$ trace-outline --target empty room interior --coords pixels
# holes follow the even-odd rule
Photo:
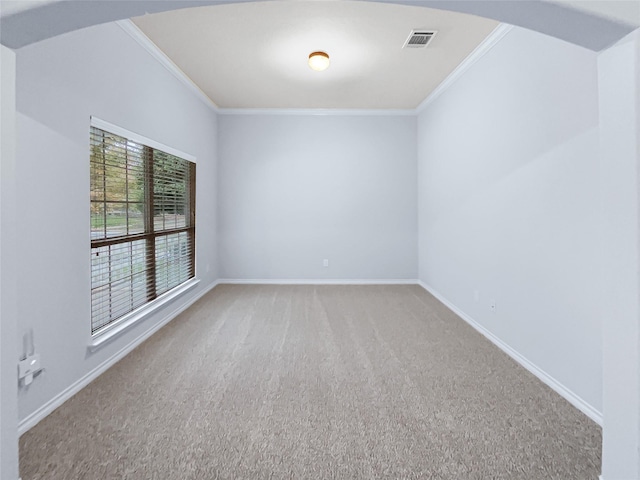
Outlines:
[[[640,480],[640,215],[640,3],[633,1],[179,1],[1,1],[2,96],[0,186],[0,373],[1,479],[405,479]]]

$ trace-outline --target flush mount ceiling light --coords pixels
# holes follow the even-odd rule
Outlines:
[[[322,51],[314,51],[309,56],[308,63],[310,68],[316,71],[322,71],[326,70],[329,66],[330,62],[329,55]]]

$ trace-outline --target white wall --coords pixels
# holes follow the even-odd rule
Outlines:
[[[603,315],[603,415],[603,480],[640,479],[640,336],[639,259],[638,255],[639,237],[639,217],[640,113],[640,31],[636,31],[614,47],[601,54],[598,59],[599,74],[602,182],[604,187],[604,213],[605,266],[603,273],[604,294]]]
[[[602,187],[599,166],[597,55],[584,49],[531,31],[515,28],[418,117],[420,263],[420,279],[466,314],[586,403],[597,418],[602,410],[602,282]],[[489,311],[491,300],[496,302],[496,312]]]
[[[36,346],[46,370],[30,387],[19,391],[19,415],[24,419],[164,318],[169,313],[210,286],[217,277],[216,252],[216,114],[211,110],[114,23],[78,31],[20,49],[17,55],[17,81],[18,139],[16,183],[20,241],[14,255],[19,259],[18,268],[9,273],[16,277],[19,335],[33,330]],[[89,120],[92,115],[197,157],[197,275],[201,280],[196,290],[174,302],[93,354],[87,350],[90,328],[89,158]]]
[[[14,252],[16,246],[15,161],[16,134],[15,61],[15,53],[4,46],[0,46],[0,91],[1,95],[0,110],[0,386],[0,479],[12,480],[18,477],[18,441],[17,430],[18,418],[16,364],[18,359],[16,344],[17,335],[16,316],[16,283],[14,274],[17,263]]]
[[[14,248],[19,265],[2,266],[3,367],[6,349],[4,312],[13,287],[4,281],[14,278],[20,335],[32,328],[46,371],[28,390],[20,390],[20,416],[22,420],[161,319],[163,311],[93,355],[86,350],[89,320],[88,118],[94,115],[198,156],[198,273],[201,290],[218,278],[416,278],[419,263],[420,278],[594,408],[602,412],[602,318],[607,318],[604,423],[606,480],[621,480],[638,471],[638,400],[623,388],[637,381],[638,357],[637,240],[637,202],[637,129],[625,134],[618,167],[612,171],[606,154],[599,165],[597,57],[591,52],[524,30],[514,30],[424,112],[416,122],[412,117],[290,116],[222,116],[220,180],[216,179],[216,116],[115,25],[104,25],[33,45],[18,51],[18,163],[15,183],[6,181],[3,155],[3,203],[8,183],[16,190],[21,240]],[[621,126],[638,127],[638,35],[632,44],[606,52],[600,58],[601,117],[614,127],[621,110],[627,116]],[[219,232],[222,265],[216,265],[216,196],[221,198]],[[4,462],[5,452],[15,454],[15,444],[6,449],[3,422],[2,473],[16,465]],[[10,236],[3,204],[2,256]],[[612,128],[605,143],[620,147],[619,130]],[[2,420],[10,380],[2,376]],[[613,294],[618,285],[624,306],[601,293]],[[495,315],[487,310],[491,299],[498,301]],[[418,255],[416,203],[419,207],[419,262]],[[329,269],[321,268],[322,257],[332,260]],[[37,240],[45,236],[50,247]]]
[[[386,116],[310,115],[222,115],[219,119],[219,252],[221,277],[236,279],[415,279],[417,275],[417,244],[416,119],[412,116]],[[323,268],[323,259],[329,259],[329,268]]]

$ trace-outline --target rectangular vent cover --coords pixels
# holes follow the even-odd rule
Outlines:
[[[407,39],[403,47],[404,48],[423,48],[427,46],[436,33],[435,31],[419,30],[413,30]]]

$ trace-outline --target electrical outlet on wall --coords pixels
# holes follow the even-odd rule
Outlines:
[[[496,312],[496,308],[497,308],[495,300],[491,300],[489,307],[490,311],[494,313]]]
[[[323,267],[329,267],[329,259],[323,259]]]
[[[27,386],[31,384],[34,378],[42,369],[39,354],[32,354],[24,359],[19,361],[18,368],[18,376],[21,381],[23,386]]]

